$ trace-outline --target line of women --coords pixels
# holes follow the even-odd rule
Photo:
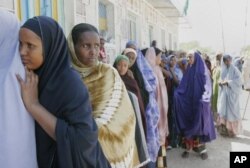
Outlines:
[[[113,67],[109,65],[98,61],[100,49],[100,37],[97,29],[90,24],[82,23],[74,26],[67,39],[58,23],[52,19],[44,16],[40,16],[29,19],[20,27],[16,17],[7,11],[0,10],[1,23],[0,40],[1,60],[0,65],[0,121],[0,149],[1,153],[0,162],[1,167],[50,168],[104,168],[108,167],[117,168],[148,167],[146,168],[167,167],[167,147],[178,147],[183,139],[186,149],[181,156],[188,157],[191,150],[196,151],[204,160],[208,157],[205,144],[215,139],[215,133],[211,108],[212,83],[210,73],[199,52],[190,52],[188,67],[183,59],[179,65],[175,55],[162,59],[162,51],[154,46],[141,51],[135,43],[130,41],[121,55],[117,56]],[[227,61],[228,57],[223,57],[227,71],[222,70],[220,85],[221,93],[219,98],[223,105],[218,105],[219,118],[222,124],[228,125],[222,118],[228,113],[219,108],[226,104],[225,100],[231,89],[240,87],[231,78],[237,76],[238,72],[233,69]]]
[[[125,87],[117,71],[110,66],[98,62],[100,40],[98,32],[95,27],[87,24],[81,24],[74,27],[67,41],[61,28],[56,21],[48,17],[40,16],[29,19],[20,28],[16,17],[7,11],[1,10],[1,23],[7,27],[1,25],[1,37],[0,41],[1,53],[1,88],[1,132],[0,149],[1,153],[0,162],[1,167],[13,168],[18,167],[32,168],[36,167],[43,168],[78,168],[135,167],[141,164],[135,138],[136,119],[133,108]],[[14,122],[9,122],[11,118]],[[72,56],[72,62],[69,61]]]
[[[58,167],[62,168],[105,167],[117,168],[122,167],[167,167],[165,142],[168,135],[168,100],[167,91],[162,72],[160,67],[162,51],[156,48],[148,48],[144,57],[134,43],[128,43],[125,53],[130,59],[120,59],[126,61],[131,71],[130,75],[135,85],[124,85],[125,78],[120,76],[116,70],[109,65],[98,62],[100,39],[98,31],[94,26],[87,24],[77,24],[72,30],[67,40],[57,22],[50,18],[44,16],[40,16],[29,19],[20,27],[14,15],[1,9],[1,21],[4,26],[1,27],[1,51],[4,51],[1,61],[1,125],[1,135],[0,150],[6,155],[0,159],[0,165],[4,167],[33,167],[47,168]],[[118,68],[123,66],[121,61],[116,61],[118,72],[123,71]],[[9,122],[10,118],[16,122]],[[132,92],[127,93],[127,89]]]

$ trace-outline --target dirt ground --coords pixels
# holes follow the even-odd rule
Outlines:
[[[189,158],[185,159],[184,160],[181,156],[183,149],[179,148],[177,149],[173,149],[167,152],[168,168],[229,168],[229,157],[230,151],[249,151],[250,153],[250,100],[249,100],[246,111],[245,115],[244,120],[242,120],[243,131],[243,135],[240,135],[235,138],[229,138],[223,137],[218,134],[217,133],[217,138],[216,140],[212,142],[207,144],[207,148],[209,157],[207,160],[201,160],[200,156],[195,153],[190,153],[190,154]],[[243,116],[249,92],[245,92],[243,91],[241,95],[241,112],[242,116]]]

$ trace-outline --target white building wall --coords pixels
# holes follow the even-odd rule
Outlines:
[[[144,0],[64,0],[65,22],[64,30],[67,37],[73,26],[79,23],[84,22],[92,24],[98,28],[99,26],[99,1],[112,5],[107,10],[113,10],[113,14],[109,12],[108,19],[113,20],[108,25],[113,33],[113,38],[110,43],[106,43],[106,50],[108,54],[111,58],[111,63],[115,59],[116,55],[120,53],[125,47],[126,42],[129,40],[128,31],[128,20],[130,15],[136,18],[136,40],[140,48],[149,47],[150,44],[149,31],[150,24],[153,28],[153,35],[152,40],[157,40],[157,46],[161,49],[163,49],[162,40],[162,30],[165,30],[165,41],[167,49],[178,49],[178,27],[177,22],[172,22],[173,18],[168,18],[166,17],[151,5],[148,1]],[[15,0],[0,0],[0,5],[11,10],[15,10],[14,5]],[[173,35],[172,36],[172,46],[170,43],[169,34]]]
[[[149,34],[149,26],[151,25],[153,28],[153,35],[152,40],[157,40],[157,45],[160,49],[164,49],[162,43],[162,30],[166,31],[165,32],[165,42],[167,49],[178,49],[174,47],[178,47],[178,25],[173,22],[172,19],[167,18],[150,4],[145,0],[65,0],[65,16],[66,20],[65,27],[66,33],[67,35],[74,25],[81,22],[86,22],[92,24],[98,28],[99,26],[99,10],[98,5],[100,1],[104,3],[110,4],[114,7],[108,9],[114,11],[113,16],[109,14],[108,19],[112,19],[114,37],[113,41],[109,43],[106,43],[106,51],[110,58],[110,62],[113,62],[117,54],[121,53],[124,48],[126,43],[129,39],[128,34],[128,23],[129,15],[135,16],[136,20],[136,40],[140,48],[149,47],[150,43]],[[82,1],[84,4],[85,16],[80,17],[80,16],[76,14],[76,1]],[[172,37],[172,44],[170,45],[169,33]]]

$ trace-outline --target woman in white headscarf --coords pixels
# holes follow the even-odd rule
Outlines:
[[[0,167],[7,168],[36,168],[37,166],[36,152],[35,131],[34,121],[30,115],[26,110],[22,101],[20,89],[19,84],[16,78],[16,74],[19,73],[23,78],[24,74],[24,68],[20,59],[18,48],[18,41],[19,23],[15,15],[7,11],[0,9],[0,19],[1,23],[0,32],[0,77]]]
[[[229,55],[225,55],[224,54],[222,63],[220,81],[218,82],[219,86],[218,108],[218,124],[219,132],[223,135],[233,137],[241,133],[241,124],[240,105],[239,100],[240,92],[242,88],[242,77],[240,71],[233,65],[232,64],[232,57]]]

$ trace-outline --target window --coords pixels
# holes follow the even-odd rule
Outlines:
[[[153,26],[149,26],[149,46],[153,40]]]
[[[161,37],[162,45],[162,49],[165,49],[166,47],[166,41],[165,30],[162,29],[161,32]]]
[[[52,15],[52,5],[51,0],[41,0],[40,3],[41,15],[47,16],[51,17]]]
[[[76,0],[76,22],[79,23],[86,22],[86,6],[85,1],[81,0]]]
[[[64,0],[56,1],[58,0],[17,0],[16,3],[16,8],[17,14],[19,18],[22,22],[25,22],[26,20],[35,16],[42,15],[48,16],[53,18],[60,23],[61,26],[64,27]]]
[[[64,4],[64,0],[59,0],[61,1],[55,1],[57,5],[54,5],[53,6],[53,11],[55,7],[56,6],[57,8],[57,20],[64,29],[65,27],[65,17]]]
[[[103,31],[103,33],[108,31],[107,20],[107,6],[104,4],[100,2],[99,5],[99,29],[102,33]]]
[[[128,39],[131,40],[136,41],[137,40],[136,37],[136,17],[131,15],[129,15],[128,24]]]
[[[173,34],[169,33],[169,49],[172,50],[172,35]]]
[[[106,0],[100,0],[99,3],[99,27],[100,35],[106,39],[108,43],[114,43],[115,41],[114,36],[115,38],[115,27],[114,23],[115,19],[114,14],[114,5],[108,1]]]

